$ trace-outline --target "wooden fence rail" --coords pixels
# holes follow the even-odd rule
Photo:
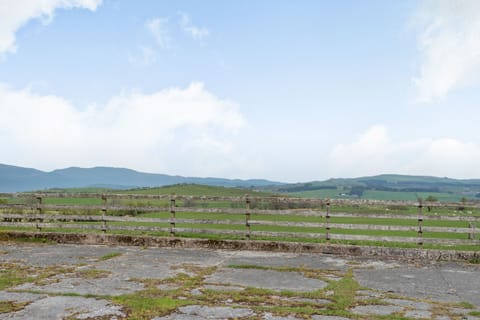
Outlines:
[[[245,203],[247,197],[251,203],[259,201],[268,201],[281,203],[290,202],[297,202],[314,205],[324,205],[328,203],[335,206],[348,205],[363,206],[374,205],[397,206],[406,206],[413,207],[418,205],[417,201],[388,200],[348,199],[328,199],[306,198],[284,197],[274,196],[268,197],[242,196],[203,196],[175,195],[176,201],[221,201]],[[113,194],[85,193],[54,193],[49,192],[45,193],[0,193],[0,198],[49,198],[100,199],[105,195],[108,199],[129,200],[170,200],[171,195],[132,194]],[[440,208],[456,208],[460,207],[471,208],[480,208],[480,201],[468,201],[460,203],[454,202],[435,202],[423,201],[423,207]]]
[[[400,242],[403,243],[461,245],[480,245],[480,240],[477,240],[477,225],[480,221],[480,215],[465,213],[465,208],[475,210],[480,208],[480,204],[452,203],[420,203],[393,201],[355,201],[320,199],[265,197],[227,197],[113,194],[66,193],[23,193],[19,194],[0,194],[0,199],[6,199],[6,203],[0,204],[0,228],[32,228],[57,231],[62,229],[109,232],[152,232],[168,234],[172,237],[188,234],[219,235],[241,237],[247,240],[254,238],[290,239],[294,241],[305,239],[355,241]],[[416,208],[417,213],[401,213],[337,212],[331,209],[347,206],[354,208],[361,206],[367,207],[372,205],[389,207]],[[88,205],[74,204],[52,204],[45,200],[58,199],[83,199],[94,199],[97,204]],[[254,203],[270,203],[276,205],[296,203],[301,207],[295,209],[286,209],[254,208]],[[463,209],[452,214],[424,212],[426,206],[432,208]],[[211,207],[213,202],[225,202],[243,204],[243,208],[233,207]],[[193,200],[200,200],[208,207],[196,207],[184,206]],[[130,204],[118,203],[114,201],[132,199],[145,201]],[[165,201],[163,205],[155,205],[148,202],[154,200]],[[145,217],[144,214],[159,215],[163,217]],[[434,222],[446,222],[442,225],[428,225]],[[22,203],[14,203],[18,199],[26,201]],[[181,214],[193,215],[194,217],[186,217]],[[449,222],[456,224],[450,227]]]

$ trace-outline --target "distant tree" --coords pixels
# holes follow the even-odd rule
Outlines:
[[[349,194],[350,195],[354,195],[360,197],[358,198],[362,197],[363,194],[366,188],[363,186],[352,186],[350,191]]]
[[[461,211],[465,210],[465,206],[468,201],[469,200],[465,197],[462,197],[460,200],[460,201],[462,204],[462,205],[457,207],[457,210]]]
[[[437,200],[439,199],[431,195],[429,195],[425,200],[427,203],[427,208],[428,212],[430,212],[432,207],[430,206],[432,205],[428,205],[429,201],[430,203],[435,202],[439,201]]]

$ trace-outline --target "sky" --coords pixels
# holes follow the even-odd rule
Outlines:
[[[83,167],[105,166],[124,167],[146,172],[198,177],[261,178],[285,182],[297,182],[390,173],[480,179],[480,0],[385,1],[248,0],[236,1],[208,0],[149,1],[105,0],[0,0],[0,163],[36,168],[47,171],[74,166]]]

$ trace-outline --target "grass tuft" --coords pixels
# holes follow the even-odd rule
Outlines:
[[[118,252],[113,252],[106,254],[101,257],[97,260],[102,261],[103,261],[111,259],[122,255],[122,253]]]

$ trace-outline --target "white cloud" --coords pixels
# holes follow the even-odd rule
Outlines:
[[[179,13],[180,17],[180,24],[184,32],[188,34],[197,40],[200,40],[208,36],[210,33],[208,29],[204,27],[198,27],[194,25],[193,24],[189,15],[185,13],[181,12]]]
[[[16,32],[31,19],[40,18],[44,24],[52,20],[56,9],[63,8],[69,9],[72,8],[84,8],[93,11],[102,3],[102,0],[32,0],[0,0],[0,54],[9,52],[12,53],[16,52],[17,48],[15,37]]]
[[[134,65],[144,66],[148,66],[156,62],[157,57],[156,54],[155,50],[152,49],[148,47],[142,46],[140,46],[139,51],[140,49],[140,53],[135,55],[129,54],[128,59],[129,62]]]
[[[476,82],[480,73],[480,0],[428,0],[421,3],[414,17],[414,23],[419,29],[418,45],[422,58],[419,76],[413,80],[418,90],[417,101],[422,102],[430,102],[444,98],[453,90]]]
[[[409,141],[392,141],[385,126],[372,126],[352,143],[337,145],[330,154],[329,158],[331,175],[345,177],[372,175],[387,173],[396,173],[426,175],[445,176],[460,178],[471,178],[480,177],[480,144],[461,141],[450,138],[428,139],[421,139]]]
[[[238,131],[245,126],[246,122],[235,103],[217,97],[205,89],[202,83],[193,83],[184,89],[172,88],[149,94],[135,92],[120,95],[112,98],[104,105],[91,105],[81,111],[61,97],[38,95],[27,89],[15,91],[0,85],[0,144],[2,148],[0,163],[10,163],[44,169],[51,169],[75,165],[84,166],[110,165],[134,168],[146,171],[174,173],[188,175],[206,175],[235,176],[235,168],[241,169],[244,165],[241,154],[236,150],[233,141]]]
[[[158,45],[163,48],[167,48],[170,47],[170,38],[168,30],[168,18],[156,18],[149,20],[146,22],[146,26],[151,33],[155,39]]]

